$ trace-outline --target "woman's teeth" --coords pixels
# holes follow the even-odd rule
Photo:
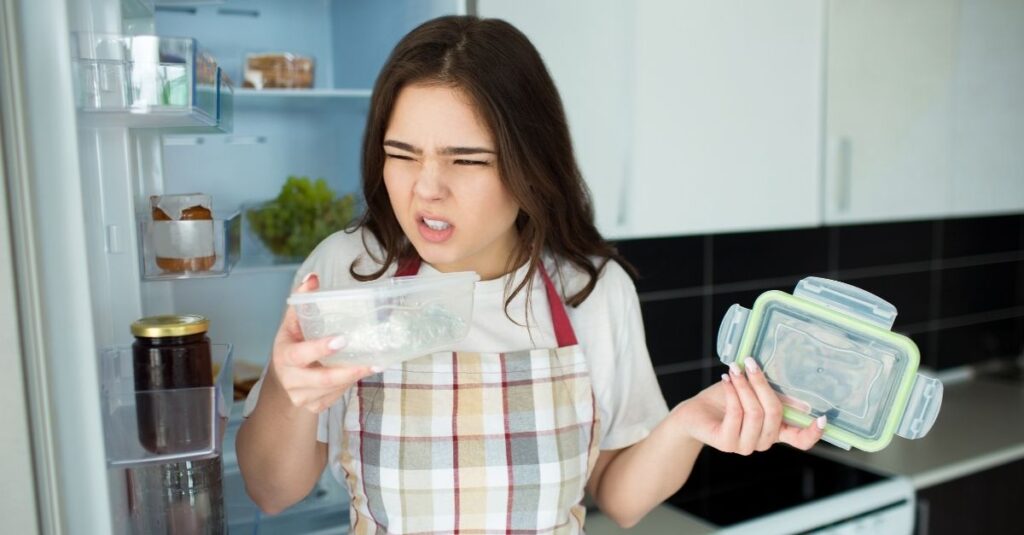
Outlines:
[[[428,219],[424,217],[423,222],[430,228],[434,230],[444,230],[452,226],[447,222]]]

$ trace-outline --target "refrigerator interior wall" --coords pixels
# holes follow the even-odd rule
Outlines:
[[[379,69],[398,40],[412,28],[433,17],[466,12],[464,2],[451,0],[377,2],[370,0],[251,0],[183,9],[156,9],[155,28],[159,35],[183,35],[195,38],[217,58],[236,86],[234,132],[229,135],[164,135],[161,182],[152,193],[181,193],[197,191],[212,195],[215,209],[231,211],[274,198],[289,175],[324,178],[337,195],[358,194],[360,149],[369,101],[369,94]],[[259,247],[243,222],[242,259],[227,279],[145,283],[152,298],[143,298],[144,313],[201,313],[211,318],[211,339],[234,343],[236,360],[262,365],[268,360],[271,346],[298,263],[278,264],[253,254]],[[243,88],[243,69],[247,53],[288,52],[314,58],[313,89],[261,90]]]

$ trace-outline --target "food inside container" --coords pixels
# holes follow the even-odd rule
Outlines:
[[[154,248],[156,265],[165,272],[199,272],[211,270],[216,261],[214,230],[210,196],[198,193],[152,196],[150,200],[153,223],[150,237]]]
[[[810,276],[799,282],[792,296],[776,290],[761,294],[751,310],[734,304],[724,318],[718,335],[718,351],[722,362],[742,365],[742,357],[751,356],[764,371],[765,376],[783,400],[786,420],[805,426],[822,414],[829,419],[822,439],[844,448],[854,447],[866,451],[879,451],[890,442],[894,434],[910,439],[920,438],[927,433],[938,414],[942,396],[942,382],[917,373],[920,357],[916,346],[908,337],[890,331],[897,308],[868,292],[840,282]]]
[[[259,89],[280,88],[313,88],[314,58],[288,53],[267,53],[265,54],[250,54],[246,58],[243,80],[243,87]]]
[[[441,350],[455,350],[453,346],[468,334],[472,318],[474,288],[479,276],[471,271],[425,276],[398,277],[354,285],[343,289],[291,294],[287,303],[295,307],[303,335],[307,339],[344,335],[347,345],[320,362],[329,366],[386,366]]]

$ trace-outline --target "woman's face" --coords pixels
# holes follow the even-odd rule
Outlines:
[[[495,144],[491,133],[477,114],[467,95],[452,87],[437,85],[411,85],[400,91],[385,133],[384,148],[386,155],[383,176],[393,210],[399,223],[423,260],[443,272],[470,270],[478,272],[484,280],[503,275],[506,262],[516,243],[517,236],[514,224],[519,208],[499,177]]]

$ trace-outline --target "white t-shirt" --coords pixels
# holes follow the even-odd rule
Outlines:
[[[566,306],[567,313],[588,364],[593,390],[601,420],[599,446],[603,450],[623,448],[642,440],[666,417],[668,410],[655,376],[646,345],[638,297],[632,279],[617,262],[608,261],[591,293],[579,307]],[[532,287],[530,329],[523,327],[526,308],[526,287],[519,293],[508,307],[508,314],[520,324],[511,322],[506,315],[504,291],[507,278],[514,275],[517,285],[526,275],[527,265],[502,278],[476,282],[471,330],[457,349],[464,351],[497,353],[529,349],[557,347],[545,286],[538,270]],[[353,233],[337,232],[320,243],[297,272],[295,286],[310,272],[317,273],[321,289],[334,289],[356,284],[349,271],[352,261],[362,255],[356,271],[367,274],[379,267],[366,252],[363,241],[377,253],[381,249],[371,233],[361,230]],[[320,415],[317,440],[329,444],[328,459],[336,459],[340,445],[340,429],[347,395]],[[586,274],[564,260],[559,273],[551,256],[545,255],[544,264],[552,281],[564,298],[584,287],[588,279]],[[251,390],[245,404],[244,415],[248,416],[255,407],[262,379]],[[419,274],[438,274],[433,267],[423,262]],[[392,276],[398,267],[392,265],[384,277]],[[331,469],[338,475],[338,466]]]

